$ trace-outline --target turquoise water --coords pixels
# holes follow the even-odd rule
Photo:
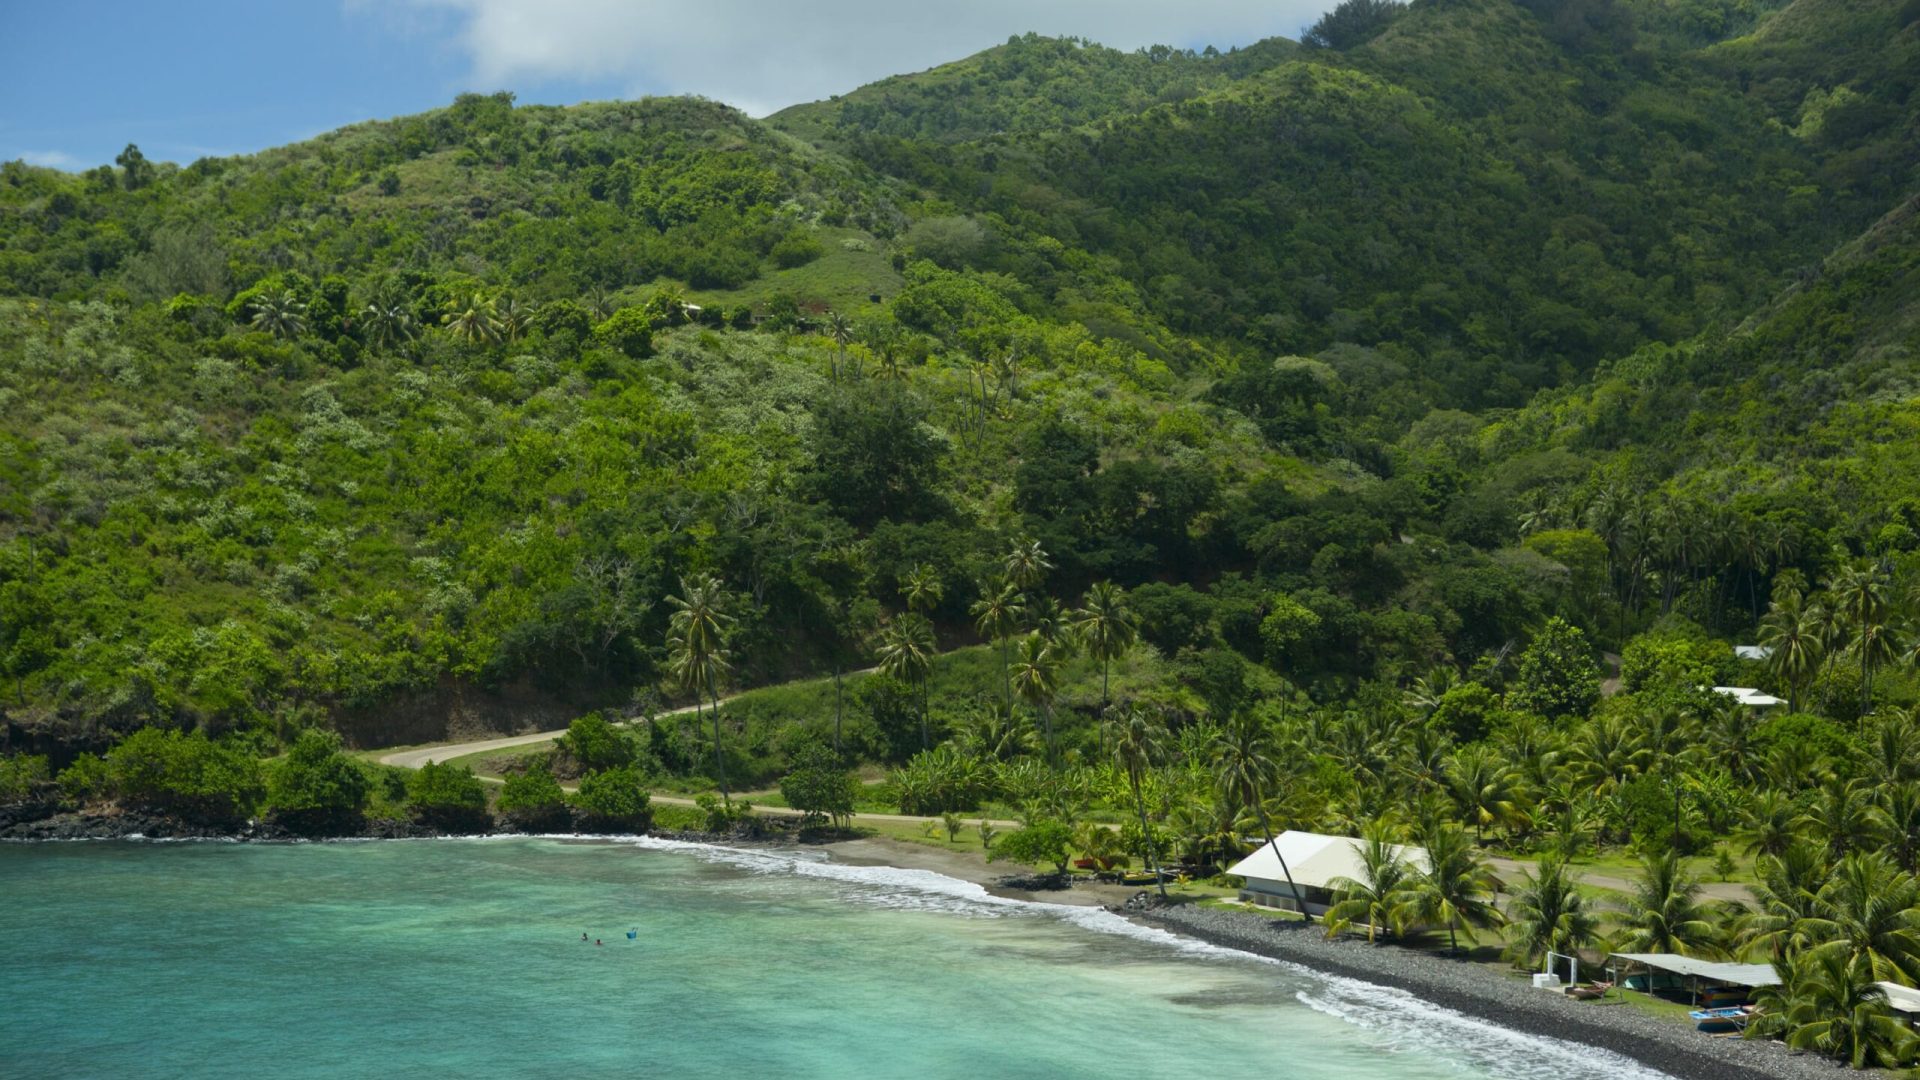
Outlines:
[[[970,885],[927,873],[824,863],[814,854],[749,853],[659,842],[496,839],[303,845],[135,844],[0,845],[0,1075],[27,1077],[1047,1077],[1236,1075],[1252,1069],[1297,1078],[1623,1077],[1652,1075],[1618,1060],[1474,1023],[1393,993],[1174,939],[1102,912],[997,901]]]

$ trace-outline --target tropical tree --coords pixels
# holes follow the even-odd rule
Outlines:
[[[1376,941],[1378,935],[1397,936],[1405,930],[1401,916],[1416,876],[1415,872],[1399,854],[1390,829],[1377,820],[1369,825],[1356,848],[1361,864],[1361,876],[1357,879],[1338,876],[1329,882],[1335,901],[1325,913],[1326,935],[1332,937],[1347,931],[1358,921],[1366,925],[1368,942]]]
[[[1008,651],[1011,636],[1017,631],[1025,611],[1024,604],[1018,588],[1012,582],[1003,582],[995,586],[984,586],[981,597],[972,604],[969,610],[980,633],[998,643],[1001,655],[1006,708],[1011,712],[1013,695],[1011,676],[1012,666]]]
[[[1598,939],[1598,918],[1587,908],[1585,898],[1576,888],[1563,860],[1548,855],[1539,859],[1533,871],[1523,873],[1508,910],[1510,951],[1515,958],[1530,967],[1548,952],[1572,954]]]
[[[725,594],[721,581],[712,574],[699,574],[681,581],[681,596],[667,598],[674,610],[669,619],[668,647],[670,668],[681,685],[695,694],[696,724],[702,692],[711,700],[713,716],[713,759],[724,802],[730,807],[723,752],[718,686],[731,666],[726,638],[735,618],[725,611]]]
[[[1700,884],[1685,872],[1683,861],[1676,851],[1643,856],[1640,879],[1621,919],[1622,929],[1621,946],[1629,951],[1698,955],[1718,952],[1716,930],[1707,910],[1699,903]]]
[[[270,290],[254,298],[249,304],[250,324],[253,328],[287,340],[295,338],[304,333],[306,307],[290,289]]]
[[[1876,979],[1900,982],[1910,986],[1920,983],[1920,881],[1879,853],[1857,853],[1840,861],[1819,893],[1819,916],[1809,923],[1809,935],[1817,941],[1816,949],[1840,950],[1854,960],[1863,961]]]
[[[1746,1031],[1748,1037],[1782,1036],[1789,1046],[1834,1058],[1860,1070],[1871,1066],[1894,1068],[1910,1062],[1916,1053],[1916,1037],[1892,1011],[1867,962],[1840,952],[1814,951],[1773,961],[1781,984],[1757,989],[1755,999],[1758,1008]]]
[[[362,308],[361,321],[362,332],[366,342],[377,349],[388,350],[412,340],[417,332],[417,323],[411,309],[403,301],[376,299]]]
[[[522,338],[529,327],[532,316],[531,305],[507,296],[500,300],[496,307],[496,313],[500,337],[507,342],[515,342]]]
[[[1788,689],[1789,711],[1798,712],[1806,684],[1818,668],[1822,653],[1818,613],[1805,603],[1801,592],[1796,589],[1787,591],[1775,601],[1761,625],[1759,643],[1771,650],[1768,660],[1770,667]]]
[[[1498,759],[1485,747],[1476,745],[1459,750],[1446,761],[1445,770],[1450,790],[1458,805],[1474,825],[1476,841],[1483,839],[1483,830],[1490,825],[1512,825],[1525,819],[1517,769]]]
[[[931,611],[944,597],[944,585],[936,568],[932,564],[922,563],[912,569],[901,581],[901,592],[910,611],[923,612]]]
[[[495,302],[478,291],[473,291],[452,302],[442,317],[442,323],[455,339],[469,345],[490,344],[501,339],[501,326]]]
[[[1075,613],[1074,626],[1088,654],[1101,663],[1102,683],[1101,713],[1103,717],[1109,705],[1109,668],[1111,661],[1125,655],[1136,639],[1137,629],[1132,615],[1126,606],[1123,592],[1110,582],[1101,582],[1091,586],[1084,599],[1083,607]]]
[[[1003,567],[1006,579],[1022,591],[1029,590],[1037,586],[1053,568],[1047,553],[1036,539],[1027,538],[1016,542],[1004,560]]]
[[[1903,781],[1886,785],[1879,790],[1872,812],[1879,836],[1889,856],[1908,874],[1914,874],[1920,859],[1920,781]]]
[[[1457,933],[1463,931],[1473,940],[1473,929],[1499,926],[1505,919],[1491,897],[1499,882],[1476,853],[1473,841],[1459,827],[1446,826],[1422,838],[1429,866],[1408,885],[1395,912],[1403,926],[1446,925],[1450,948],[1457,949]]]
[[[1303,895],[1295,884],[1285,857],[1278,849],[1265,804],[1266,793],[1277,785],[1279,769],[1274,757],[1274,745],[1266,727],[1252,713],[1242,712],[1234,715],[1220,731],[1213,751],[1218,781],[1230,798],[1253,809],[1265,844],[1273,850],[1293,896],[1299,899]],[[1309,924],[1312,918],[1302,901],[1301,914]]]
[[[1057,756],[1052,719],[1053,701],[1058,689],[1058,661],[1053,647],[1037,634],[1030,634],[1021,639],[1017,655],[1009,671],[1010,684],[1014,693],[1041,714],[1049,762]]]
[[[1799,827],[1826,844],[1829,858],[1837,860],[1871,842],[1876,832],[1873,802],[1866,788],[1857,781],[1829,775],[1821,784],[1797,822]]]
[[[933,626],[926,617],[915,612],[907,612],[889,622],[882,632],[881,642],[875,654],[884,673],[916,687],[920,693],[920,721],[923,750],[930,747],[928,715],[928,686],[933,658],[937,648]]]
[[[1144,709],[1130,706],[1114,721],[1109,740],[1116,763],[1126,775],[1140,827],[1149,869],[1154,874],[1161,897],[1166,895],[1164,875],[1160,874],[1152,830],[1148,824],[1142,781],[1146,773],[1152,769],[1163,755],[1164,728],[1152,714]]]
[[[1842,622],[1848,645],[1860,667],[1862,713],[1870,708],[1873,670],[1893,656],[1894,646],[1887,624],[1889,609],[1889,583],[1877,567],[1845,566],[1828,585],[1834,607]]]
[[[1825,883],[1829,867],[1818,847],[1797,841],[1778,854],[1763,855],[1755,862],[1758,881],[1749,888],[1757,900],[1754,909],[1740,918],[1737,929],[1738,939],[1744,951],[1775,960],[1809,947],[1827,933],[1819,892]]]
[[[1743,812],[1747,842],[1745,849],[1748,854],[1779,857],[1797,842],[1804,809],[1788,794],[1775,788],[1768,788],[1761,791],[1748,803]]]
[[[841,371],[846,365],[847,347],[855,338],[855,327],[848,317],[837,311],[829,311],[826,316],[827,329],[836,349],[834,364],[830,371],[830,377],[837,382]]]

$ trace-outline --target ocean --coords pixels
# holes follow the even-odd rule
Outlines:
[[[1096,909],[1000,900],[971,884],[927,872],[836,864],[817,851],[740,850],[651,839],[495,838],[281,845],[208,842],[0,845],[0,1077],[471,1077],[475,1078],[728,1077],[1096,1078],[1273,1075],[1304,1080],[1467,1078],[1642,1080],[1659,1075],[1625,1059],[1471,1020],[1404,994],[1174,937]]]

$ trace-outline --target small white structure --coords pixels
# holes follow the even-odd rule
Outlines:
[[[1774,651],[1772,647],[1761,645],[1742,645],[1737,644],[1732,647],[1736,658],[1743,660],[1760,661],[1765,661],[1770,659]]]
[[[1247,879],[1238,897],[1248,903],[1322,915],[1333,904],[1334,883],[1338,880],[1365,881],[1365,872],[1362,857],[1366,842],[1356,838],[1288,830],[1229,868],[1227,872]],[[1430,864],[1424,848],[1392,844],[1394,855],[1408,866],[1409,872],[1425,872]],[[1289,873],[1298,893],[1288,885]]]
[[[1786,700],[1765,693],[1755,688],[1720,686],[1713,686],[1713,692],[1732,697],[1741,705],[1756,709],[1769,709],[1787,704]]]
[[[1889,1007],[1902,1015],[1910,1026],[1920,1023],[1920,990],[1889,982],[1884,981],[1874,984],[1886,994]]]

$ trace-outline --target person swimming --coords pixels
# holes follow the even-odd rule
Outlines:
[[[599,939],[595,939],[594,943],[597,947],[603,945],[603,941]]]
[[[628,930],[626,935],[629,940],[633,940],[637,938],[637,928]]]
[[[588,935],[583,932],[580,939],[583,943],[589,940]]]

